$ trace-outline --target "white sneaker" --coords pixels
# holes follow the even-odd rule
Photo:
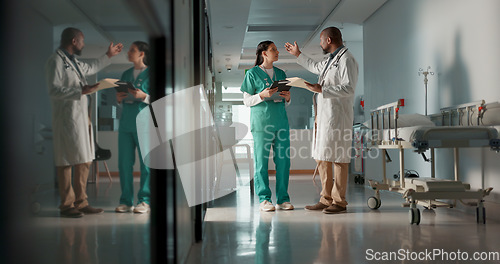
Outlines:
[[[276,209],[281,210],[293,210],[294,208],[294,206],[289,202],[285,202],[281,204],[277,204],[276,207]]]
[[[141,202],[141,203],[137,205],[133,211],[135,213],[148,213],[150,211],[150,207],[147,203],[143,202]]]
[[[124,213],[128,212],[132,212],[134,210],[134,206],[129,206],[122,204],[119,205],[119,206],[115,208],[115,212]]]
[[[263,211],[267,212],[270,211],[274,211],[275,209],[275,208],[272,203],[266,200],[261,203],[260,204],[260,210]]]

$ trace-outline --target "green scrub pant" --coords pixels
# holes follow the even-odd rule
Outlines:
[[[134,206],[133,168],[135,161],[135,149],[137,149],[139,155],[140,169],[141,170],[140,185],[138,195],[138,204],[144,202],[150,205],[150,169],[143,162],[142,156],[140,151],[137,133],[135,132],[119,132],[118,141],[119,146],[118,147],[119,152],[118,163],[120,179],[120,182],[122,194],[120,198],[120,204],[124,204],[128,206]]]
[[[290,202],[290,198],[288,194],[289,173],[290,165],[290,149],[289,130],[285,129],[277,131],[262,131],[252,132],[254,140],[254,164],[255,172],[254,176],[255,184],[255,191],[258,196],[260,202],[267,200],[271,202],[271,191],[269,187],[268,164],[269,157],[271,146],[273,150],[273,159],[276,169],[276,191],[277,203],[281,204],[285,202]]]

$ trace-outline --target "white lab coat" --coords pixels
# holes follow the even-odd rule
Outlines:
[[[103,68],[110,64],[110,60],[105,54],[100,58],[87,63],[76,60],[79,69],[83,76],[81,78],[72,62],[59,48],[48,60],[46,64],[46,70],[47,86],[52,105],[52,123],[55,163],[56,166],[69,166],[93,161],[95,156],[93,135],[91,124],[89,124],[88,103],[87,95],[82,95],[82,86],[87,84],[85,77],[96,73]]]
[[[318,63],[301,53],[297,59],[298,64],[299,64],[311,72],[319,75],[318,83],[322,85],[322,93],[315,94],[314,105],[315,103],[316,125],[313,131],[312,152],[312,157],[317,160],[328,161],[338,163],[349,163],[351,154],[353,115],[353,107],[354,97],[358,76],[358,65],[352,54],[348,50],[341,56],[337,64],[338,57],[347,49],[344,47],[339,51],[330,64],[324,76],[321,75],[327,64],[328,58]]]

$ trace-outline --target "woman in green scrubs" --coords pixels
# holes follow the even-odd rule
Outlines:
[[[150,189],[149,185],[150,181],[150,169],[143,162],[142,156],[140,151],[136,125],[136,118],[139,112],[149,104],[149,71],[148,66],[149,45],[141,41],[136,41],[131,46],[127,54],[128,60],[135,65],[123,73],[120,80],[132,83],[136,90],[130,89],[127,92],[117,92],[117,101],[122,104],[122,113],[119,125],[118,148],[119,152],[118,163],[121,189],[122,193],[119,201],[120,205],[114,210],[118,212],[148,213],[150,210]],[[135,161],[135,151],[136,147],[138,152],[141,172],[140,185],[137,197],[138,203],[134,209],[133,168]]]
[[[293,210],[294,208],[290,202],[290,198],[288,194],[288,189],[290,162],[290,151],[289,128],[288,120],[285,108],[290,102],[290,91],[282,91],[277,99],[270,99],[273,94],[277,92],[278,88],[269,89],[274,81],[283,80],[287,77],[283,70],[273,66],[273,62],[277,61],[279,53],[275,44],[271,41],[264,41],[258,44],[256,53],[257,57],[255,66],[247,71],[240,90],[244,93],[244,102],[246,106],[251,107],[251,121],[250,128],[254,140],[255,192],[259,196],[260,208],[261,211],[274,211],[275,209],[286,210]],[[273,158],[276,168],[276,190],[277,206],[273,205],[271,199],[271,191],[269,187],[268,164],[269,156],[271,147],[273,150]]]

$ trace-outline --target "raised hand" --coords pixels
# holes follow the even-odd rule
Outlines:
[[[284,48],[285,46],[286,51],[293,55],[297,57],[301,54],[301,52],[295,40],[294,43],[295,44],[290,44],[289,42],[285,43]]]
[[[106,53],[106,55],[110,58],[118,54],[122,51],[123,47],[123,44],[119,43],[115,45],[113,45],[113,42],[111,42]]]

